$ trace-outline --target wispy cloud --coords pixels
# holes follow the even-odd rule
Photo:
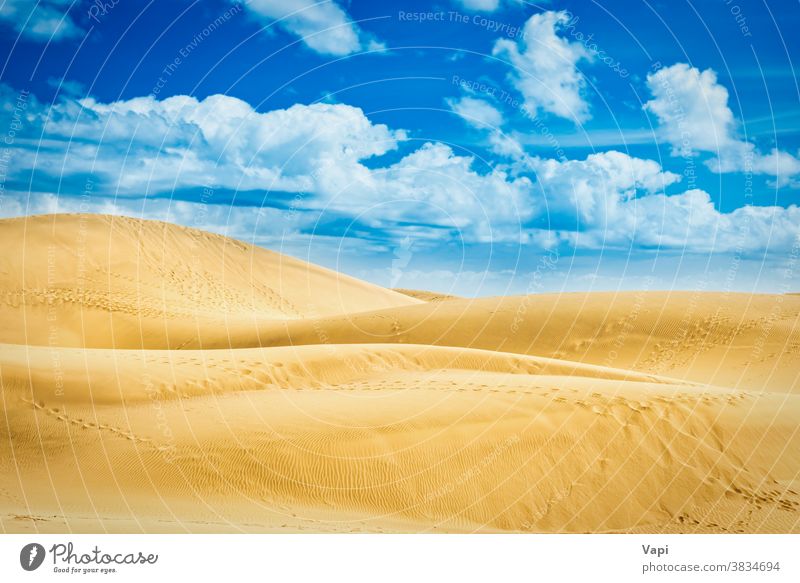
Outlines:
[[[0,5],[0,21],[6,26],[10,26],[21,36],[30,40],[41,41],[55,41],[67,38],[80,36],[84,32],[73,20],[68,12],[75,2],[71,0],[4,0]]]
[[[454,99],[448,100],[448,105],[454,112],[465,120],[470,125],[480,127],[498,127],[504,124],[504,119],[502,113],[496,108],[485,100],[469,97],[465,97],[456,100]]]
[[[344,9],[332,0],[249,0],[244,4],[249,11],[263,21],[269,23],[274,23],[280,28],[291,34],[298,36],[311,49],[322,54],[340,56],[351,54],[364,49],[377,48],[381,45],[364,32],[350,17]],[[230,0],[236,3],[240,0]]]
[[[582,127],[579,131],[567,133],[554,133],[553,137],[558,141],[559,145],[565,148],[603,148],[660,143],[657,135],[652,129],[638,128],[623,128],[591,129]],[[517,132],[513,135],[521,145],[548,147],[552,145],[552,138],[534,132],[530,133]]]

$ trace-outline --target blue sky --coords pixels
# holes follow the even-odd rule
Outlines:
[[[386,285],[432,289],[470,295],[570,290],[703,289],[782,292],[796,290],[800,227],[800,90],[793,66],[799,49],[800,5],[795,1],[699,0],[675,3],[642,1],[586,2],[491,0],[314,2],[310,0],[186,1],[0,0],[0,130],[4,135],[0,171],[0,216],[16,216],[46,212],[104,212],[167,220],[231,235]]]

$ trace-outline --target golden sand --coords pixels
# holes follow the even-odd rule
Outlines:
[[[57,215],[0,221],[0,379],[3,399],[0,432],[0,524],[5,532],[219,532],[223,531],[290,532],[800,532],[800,296],[680,292],[584,293],[469,299],[409,290],[392,291],[224,237],[162,223],[106,216]]]

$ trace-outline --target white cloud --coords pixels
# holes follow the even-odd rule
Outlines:
[[[613,214],[601,206],[598,217],[589,217],[582,230],[555,230],[557,238],[575,248],[590,249],[627,250],[645,248],[676,251],[687,254],[704,253],[739,253],[744,256],[757,252],[779,253],[787,251],[800,243],[800,209],[795,204],[785,208],[773,206],[766,207],[746,206],[727,213],[716,210],[709,194],[699,189],[694,189],[676,195],[650,194],[626,200],[617,200],[611,207]]]
[[[0,4],[0,20],[10,25],[22,36],[32,40],[41,41],[54,41],[66,38],[80,36],[84,32],[69,16],[68,11],[73,3],[72,0],[3,0]]]
[[[404,132],[371,122],[359,108],[338,104],[297,105],[260,114],[242,100],[216,94],[201,101],[181,95],[160,101],[147,97],[106,104],[91,99],[63,101],[46,107],[31,97],[11,146],[1,214],[72,210],[87,178],[91,177],[93,211],[132,214],[145,210],[149,216],[240,236],[255,229],[257,209],[219,203],[215,206],[169,199],[176,190],[209,187],[239,191],[261,191],[268,200],[279,193],[295,193],[292,212],[268,210],[263,224],[274,224],[260,237],[302,236],[319,221],[348,219],[355,237],[372,236],[400,239],[410,234],[417,239],[489,243],[520,242],[543,248],[559,242],[589,248],[638,246],[720,251],[786,248],[800,232],[798,207],[746,207],[726,214],[716,211],[707,193],[697,190],[666,197],[663,189],[680,181],[677,175],[663,170],[658,163],[614,151],[593,154],[582,160],[559,160],[530,157],[497,130],[489,135],[498,148],[508,148],[513,163],[480,165],[472,156],[459,155],[442,143],[426,143],[390,163],[365,165],[365,161],[393,150],[407,138]],[[32,170],[34,187],[46,192],[11,196],[10,191],[28,182]],[[7,88],[0,116],[12,116],[13,96]],[[46,191],[45,183],[68,195],[57,198]]]
[[[468,97],[464,97],[457,100],[454,99],[448,100],[448,104],[452,110],[469,124],[476,127],[483,128],[490,127],[495,128],[501,126],[504,122],[503,116],[500,111],[485,100]]]
[[[800,173],[800,159],[790,153],[773,148],[769,153],[758,152],[752,144],[740,142],[737,146],[720,153],[717,157],[707,161],[706,165],[713,171],[720,173],[739,172],[751,172],[755,174],[762,174],[776,177],[775,183],[779,186],[796,185],[796,178]]]
[[[774,149],[768,153],[759,152],[755,145],[739,138],[736,119],[728,104],[729,98],[728,90],[718,82],[716,74],[712,69],[701,71],[682,62],[649,74],[647,78],[648,87],[655,98],[645,103],[645,108],[656,115],[662,137],[673,146],[672,155],[688,157],[700,152],[712,153],[716,156],[705,163],[715,172],[749,172],[774,176],[778,185],[782,186],[790,183],[793,177],[800,173],[800,160],[792,154]]]
[[[526,154],[522,145],[516,135],[512,135],[496,130],[489,135],[489,147],[492,152],[501,156],[517,160],[526,158]]]
[[[369,38],[337,3],[332,0],[325,1],[309,0],[248,0],[244,5],[257,16],[269,22],[276,22],[279,27],[292,34],[299,36],[307,46],[318,53],[337,56],[344,56],[365,49],[374,50],[383,46]]]
[[[526,4],[521,0],[454,0],[455,4],[468,11],[479,12],[494,12],[501,8],[505,4],[510,4],[519,5]],[[549,4],[550,0],[538,0],[535,5]]]
[[[682,151],[707,151],[711,152],[731,147],[737,141],[735,137],[736,127],[733,114],[728,105],[728,90],[718,83],[716,73],[712,70],[701,71],[682,63],[680,63],[648,75],[647,84],[655,99],[645,103],[645,108],[656,115],[660,124],[663,137],[673,146],[675,155],[680,155]]]
[[[523,163],[535,172],[538,185],[546,202],[549,212],[576,216],[582,224],[593,228],[610,224],[620,219],[623,203],[640,196],[661,192],[669,185],[680,181],[680,176],[663,170],[657,162],[632,157],[617,150],[589,155],[585,160],[571,160],[561,161],[552,159],[528,158]]]
[[[787,207],[765,207],[745,206],[728,213],[721,213],[715,207],[708,193],[696,189],[671,196],[655,195],[626,203],[623,215],[628,220],[617,225],[609,238],[619,240],[627,240],[645,246],[678,249],[688,252],[740,252],[745,253],[763,250],[785,250],[791,248],[800,235],[800,208],[794,205]]]
[[[456,0],[456,3],[466,10],[485,12],[493,12],[497,10],[501,4],[501,0]]]
[[[524,26],[524,33],[519,40],[501,39],[494,44],[493,55],[509,61],[516,70],[510,76],[514,85],[524,97],[526,108],[533,114],[541,110],[577,122],[583,122],[590,118],[589,105],[583,96],[586,81],[578,68],[579,61],[592,61],[592,54],[579,42],[572,43],[558,35],[559,29],[569,21],[569,15],[564,11],[557,12],[549,11],[533,15]]]
[[[176,96],[160,101],[150,96],[106,104],[88,98],[78,101],[65,100],[49,108],[31,108],[31,123],[42,128],[37,157],[20,157],[18,168],[31,168],[57,176],[69,174],[90,174],[98,176],[118,194],[135,196],[170,191],[177,188],[213,184],[235,189],[266,189],[292,192],[305,191],[322,192],[339,190],[338,177],[353,179],[369,172],[359,161],[395,149],[405,133],[391,131],[384,125],[371,123],[360,109],[340,104],[295,105],[289,108],[259,114],[242,100],[222,95],[213,95],[201,101],[185,96]]]
[[[47,108],[32,100],[27,111],[27,133],[21,133],[13,148],[15,176],[25,178],[30,171],[60,184],[91,175],[96,193],[120,197],[169,196],[176,190],[213,186],[238,191],[301,193],[298,205],[301,209],[339,213],[376,226],[387,227],[395,223],[415,223],[437,228],[457,229],[467,240],[520,239],[520,222],[532,214],[529,178],[511,177],[500,169],[474,170],[472,157],[455,155],[449,147],[434,143],[426,144],[392,164],[368,168],[363,161],[395,149],[406,137],[405,132],[371,122],[359,108],[338,104],[297,105],[260,114],[242,100],[217,94],[200,101],[188,96],[176,96],[160,101],[150,96],[106,104],[88,98],[78,101],[67,99]]]
[[[512,177],[502,169],[495,168],[482,175],[473,169],[474,160],[470,157],[455,155],[448,146],[437,143],[427,143],[388,168],[372,171],[372,184],[360,192],[367,200],[359,201],[358,188],[343,191],[341,198],[348,205],[364,208],[364,218],[371,218],[376,226],[384,224],[386,220],[411,221],[457,229],[460,236],[468,240],[485,242],[518,241],[526,237],[521,225],[537,212],[530,179],[526,177]],[[372,208],[366,207],[367,201],[372,201]]]
[[[688,253],[706,252],[725,253],[735,252],[748,253],[763,250],[776,251],[790,249],[800,235],[800,209],[793,205],[787,208],[746,206],[727,213],[720,213],[715,207],[708,193],[696,188],[673,196],[664,194],[665,188],[680,182],[680,176],[663,170],[657,162],[631,157],[621,152],[609,151],[588,156],[585,160],[571,160],[561,161],[528,157],[518,160],[516,166],[517,172],[534,171],[543,201],[537,206],[554,217],[575,217],[580,221],[580,229],[553,226],[554,231],[560,240],[576,247],[596,250],[604,248],[625,249],[644,247],[678,250]]]

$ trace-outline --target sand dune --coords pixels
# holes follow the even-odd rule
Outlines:
[[[418,299],[428,302],[433,302],[446,301],[454,299],[462,299],[457,296],[449,294],[423,290],[418,290],[398,288],[393,288],[393,291]]]
[[[308,344],[319,343],[320,336],[332,343],[363,342],[411,343],[467,347],[550,357],[647,372],[716,385],[787,392],[800,391],[800,296],[701,292],[591,292],[499,298],[466,299],[304,321],[294,321],[261,330],[258,341],[263,345]]]
[[[215,337],[217,346],[237,327],[252,330],[264,321],[304,318],[416,304],[419,300],[275,253],[218,235],[152,221],[96,215],[50,215],[0,221],[0,243],[5,251],[0,259],[0,342],[39,345],[136,348],[178,348],[198,338]]]
[[[800,532],[800,325],[800,297],[706,293],[571,294],[439,301],[396,293],[225,238],[165,224],[107,217],[53,216],[0,222],[0,240],[11,251],[0,260],[0,281],[6,300],[0,307],[0,379],[3,399],[0,441],[0,526],[10,532],[142,531],[147,532],[291,531],[296,532]]]

